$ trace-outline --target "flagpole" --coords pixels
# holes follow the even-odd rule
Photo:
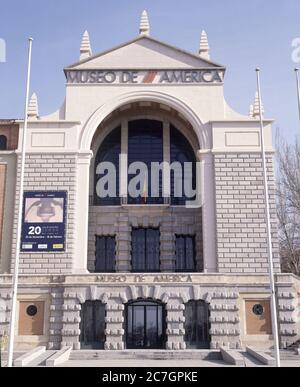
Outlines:
[[[276,293],[274,273],[273,253],[272,242],[272,236],[270,215],[269,196],[268,180],[267,173],[266,152],[265,148],[264,127],[262,105],[261,91],[260,76],[260,69],[258,68],[256,69],[257,79],[257,87],[259,100],[260,122],[260,128],[261,148],[263,168],[264,187],[265,203],[265,209],[267,229],[268,254],[269,272],[270,281],[271,301],[272,327],[273,333],[276,364],[277,368],[281,366],[280,357],[280,352],[277,313]]]
[[[297,89],[297,95],[298,105],[299,119],[300,121],[300,91],[299,74],[299,68],[295,68],[296,81]]]
[[[10,322],[9,335],[8,360],[8,366],[10,369],[13,365],[14,342],[15,334],[16,317],[17,305],[17,296],[18,290],[19,270],[20,252],[21,244],[22,218],[23,207],[24,185],[24,178],[26,155],[26,144],[27,136],[28,116],[29,95],[30,87],[31,67],[32,51],[32,45],[33,39],[29,37],[28,62],[27,72],[26,89],[25,106],[24,121],[22,141],[20,176],[19,201],[18,210],[17,238],[16,239],[16,250],[14,266],[13,285],[12,301]]]

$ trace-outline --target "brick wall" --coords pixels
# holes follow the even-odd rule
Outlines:
[[[77,155],[49,154],[33,154],[27,155],[25,175],[25,191],[68,191],[66,242],[66,251],[63,253],[27,253],[29,254],[22,253],[20,259],[20,274],[69,274],[72,272],[74,252],[75,213],[76,185],[76,165]],[[17,211],[15,211],[13,241],[13,257],[15,254],[16,242]],[[19,171],[17,176],[16,199],[16,206],[18,206],[19,186],[20,173]],[[18,158],[18,172],[20,169],[20,155]],[[12,260],[11,269],[13,270],[14,263]]]
[[[268,269],[267,240],[265,216],[264,195],[262,161],[260,154],[217,154],[215,158],[216,202],[217,230],[217,248],[219,273],[265,273]],[[273,160],[272,156],[268,156],[267,164],[269,179],[269,189],[272,226],[273,247],[275,271],[280,272],[280,263],[278,249],[277,220],[276,213],[274,174]]]
[[[0,135],[2,135],[6,136],[7,140],[7,150],[14,150],[18,148],[18,142],[19,130],[19,126],[15,124],[8,124],[6,125],[0,125]]]

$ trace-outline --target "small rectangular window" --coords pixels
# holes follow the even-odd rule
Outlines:
[[[195,272],[196,268],[196,257],[195,240],[195,236],[176,236],[176,272]]]
[[[160,234],[159,229],[142,229],[133,229],[132,234],[132,268],[133,272],[160,272]]]
[[[109,236],[96,236],[96,250],[95,273],[103,273],[105,272],[112,273],[116,271],[115,267],[116,263],[116,238]]]

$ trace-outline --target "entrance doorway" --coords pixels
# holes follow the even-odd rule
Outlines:
[[[81,322],[80,326],[81,336],[80,334],[81,349],[96,349],[100,350],[104,349],[105,341],[105,305],[100,301],[88,301],[82,305],[81,314]]]
[[[165,306],[161,303],[149,301],[140,301],[127,304],[126,311],[126,343],[127,349],[165,349],[165,334],[166,330],[165,315]]]

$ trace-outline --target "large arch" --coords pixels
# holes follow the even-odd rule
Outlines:
[[[95,134],[101,122],[117,109],[125,105],[136,102],[155,102],[164,104],[179,112],[192,125],[197,136],[202,150],[209,148],[209,138],[208,133],[204,130],[204,126],[197,114],[186,104],[182,101],[175,97],[165,93],[154,91],[133,91],[135,92],[126,93],[114,98],[95,111],[84,126],[82,135],[80,139],[80,151],[89,151]]]
[[[77,183],[80,191],[78,214],[81,220],[78,224],[76,231],[78,237],[76,245],[76,256],[74,264],[74,273],[87,273],[88,251],[88,236],[84,234],[89,224],[88,216],[89,212],[90,170],[93,152],[91,151],[93,141],[100,125],[106,121],[115,111],[131,104],[145,102],[155,103],[166,106],[178,112],[183,119],[189,123],[199,145],[198,157],[204,166],[204,179],[207,183],[205,187],[202,223],[206,226],[203,231],[204,265],[204,271],[211,272],[217,272],[217,267],[215,245],[215,206],[212,200],[213,194],[213,157],[210,151],[211,147],[211,137],[208,131],[208,126],[203,124],[197,114],[186,103],[171,95],[157,91],[151,91],[139,90],[137,91],[125,93],[115,97],[98,108],[91,116],[84,126],[79,141],[80,152],[82,156],[78,164],[79,171],[77,176],[80,176]]]

